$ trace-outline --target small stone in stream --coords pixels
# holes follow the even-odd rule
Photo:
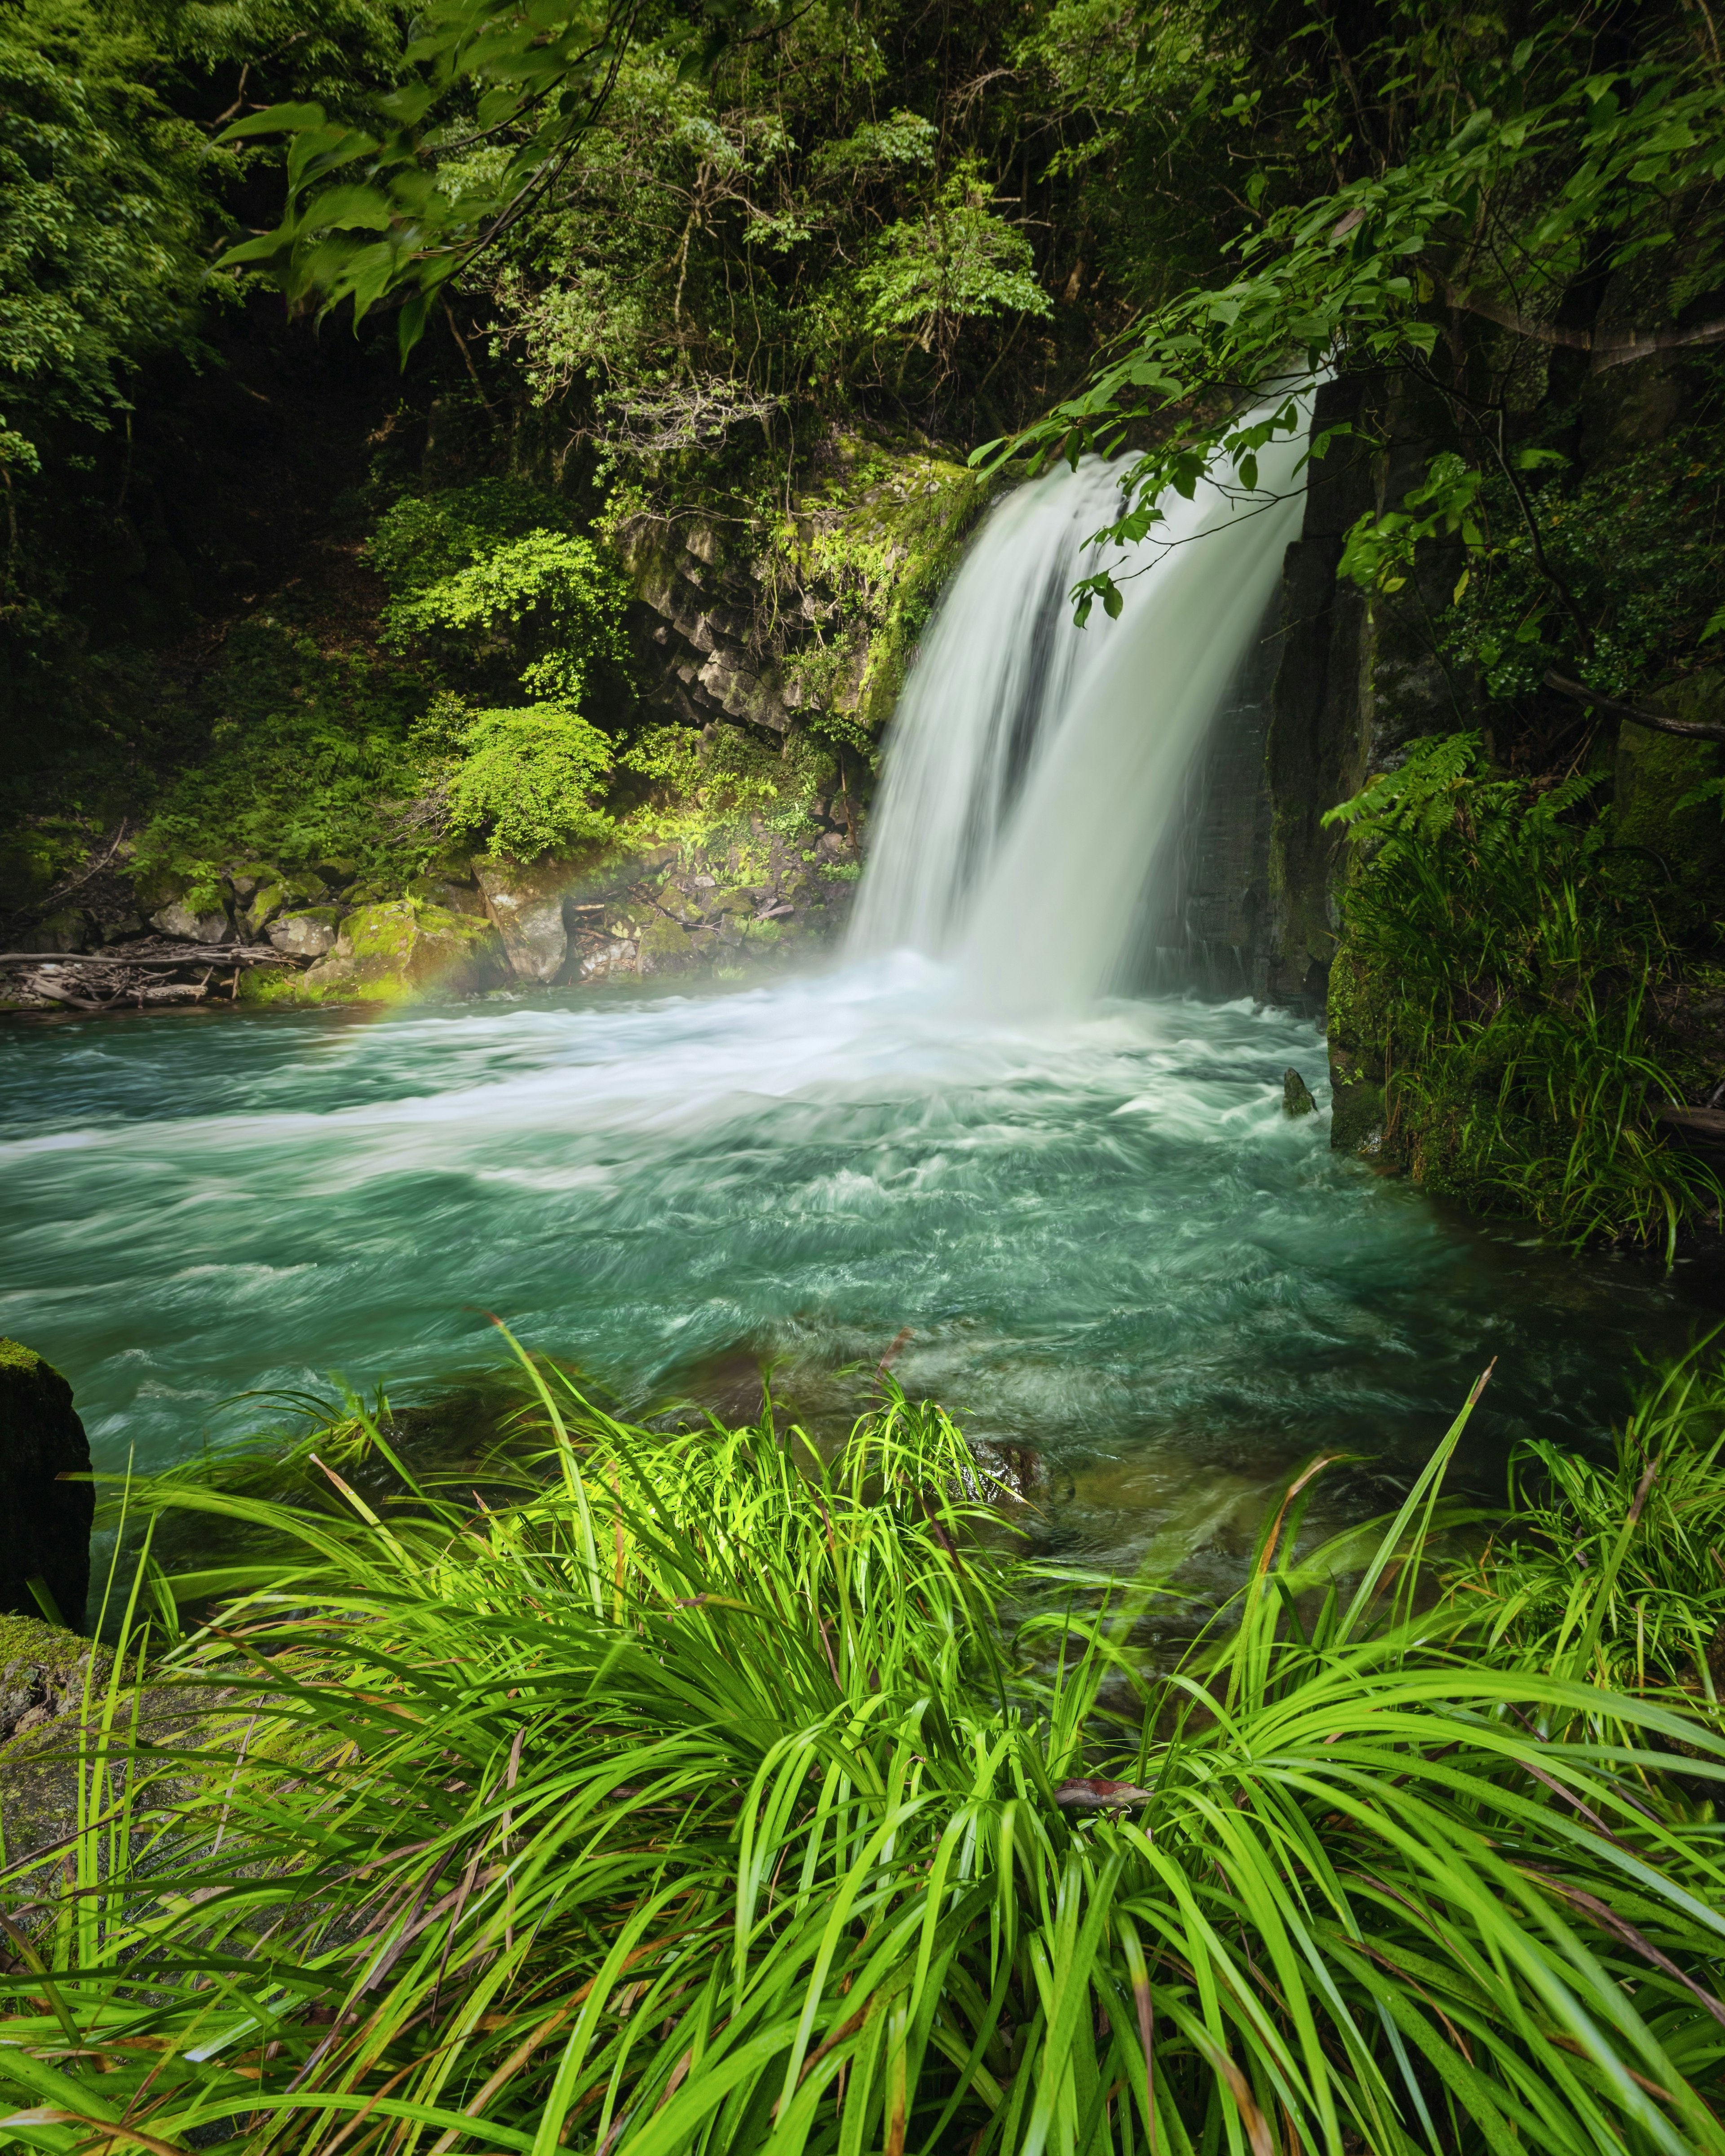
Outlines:
[[[968,1492],[973,1499],[991,1500],[1003,1496],[1024,1503],[1049,1494],[1050,1480],[1045,1458],[1033,1448],[978,1440],[971,1441],[971,1451],[980,1473],[975,1479],[978,1486]]]
[[[41,1578],[64,1625],[75,1630],[83,1628],[89,1585],[89,1545],[95,1499],[91,1484],[57,1479],[90,1472],[90,1449],[67,1380],[35,1353],[11,1340],[0,1340],[0,1609],[32,1616],[42,1614],[30,1578]]]
[[[1299,1117],[1315,1111],[1317,1106],[1315,1099],[1301,1075],[1296,1069],[1290,1067],[1285,1071],[1283,1103],[1286,1114],[1291,1117]]]

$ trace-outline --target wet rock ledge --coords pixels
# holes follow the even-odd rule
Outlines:
[[[0,1612],[29,1619],[44,1618],[75,1631],[84,1625],[89,1584],[90,1527],[94,1515],[94,1490],[90,1482],[61,1479],[90,1473],[90,1446],[67,1380],[40,1356],[17,1342],[0,1338]]]
[[[172,896],[145,917],[122,896],[117,906],[100,897],[13,927],[13,950],[0,951],[0,1009],[99,1012],[217,1003],[256,1005],[401,1001],[429,993],[477,994],[518,984],[572,987],[615,978],[707,974],[727,978],[829,938],[842,916],[858,867],[855,807],[842,791],[813,800],[793,839],[757,819],[741,841],[708,848],[655,845],[622,860],[455,858],[397,895],[377,896],[343,863],[290,875],[263,862],[224,870],[216,906]]]

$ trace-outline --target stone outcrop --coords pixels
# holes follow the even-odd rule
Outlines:
[[[634,625],[641,675],[662,715],[696,726],[722,716],[783,733],[789,724],[797,698],[762,645],[760,615],[765,595],[745,553],[701,519],[668,524],[641,521],[624,534],[624,553],[640,605]]]
[[[131,1771],[104,1740],[103,1726],[110,1721],[146,1746],[208,1748],[232,1756],[252,1719],[223,1710],[228,1694],[159,1682],[140,1682],[136,1663],[116,1669],[110,1649],[42,1621],[0,1616],[0,1832],[8,1863],[16,1866],[35,1851],[64,1851],[89,1819],[87,1745],[101,1743],[109,1753],[105,1772],[110,1799],[120,1794]],[[151,1804],[132,1825],[135,1851],[141,1856],[157,1833],[162,1806],[192,1797],[198,1784],[195,1772],[165,1780],[159,1758],[151,1763]],[[29,1892],[28,1872],[13,1882]]]
[[[43,1727],[82,1707],[86,1680],[94,1675],[99,1685],[112,1668],[112,1655],[79,1635],[38,1618],[14,1614],[0,1616],[0,1745]]]
[[[207,945],[231,940],[234,931],[225,911],[194,912],[180,899],[170,901],[150,916],[150,925],[164,936]]]
[[[475,872],[488,916],[499,932],[512,972],[519,978],[546,983],[561,977],[568,956],[569,937],[563,909],[576,875],[568,864],[550,860],[526,865],[506,857],[487,857],[475,863]]]
[[[288,958],[316,960],[325,956],[335,948],[340,934],[341,911],[332,906],[282,914],[270,921],[264,933],[270,943]]]
[[[407,897],[395,901],[359,907],[346,916],[332,950],[296,979],[295,993],[312,1000],[394,1001],[439,990],[467,993],[503,984],[511,975],[501,939],[490,923]]]
[[[84,1625],[90,1574],[90,1536],[95,1499],[91,1484],[59,1479],[90,1472],[90,1446],[67,1380],[34,1352],[13,1341],[0,1341],[0,1609],[33,1617],[43,1607],[31,1581],[38,1582],[66,1625],[77,1630]]]
[[[724,717],[783,735],[809,714],[830,714],[872,731],[889,719],[913,644],[969,529],[991,498],[995,481],[926,452],[886,446],[840,432],[831,437],[809,466],[809,484],[787,520],[725,525],[696,516],[635,520],[618,536],[637,597],[630,627],[644,703],[655,716],[698,726]]]

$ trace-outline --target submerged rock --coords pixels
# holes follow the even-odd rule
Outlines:
[[[65,1625],[81,1629],[88,1593],[90,1535],[95,1502],[90,1483],[60,1481],[62,1476],[90,1473],[90,1446],[67,1380],[34,1352],[13,1341],[0,1340],[0,1609],[35,1617],[42,1607],[29,1583],[39,1580]]]
[[[1284,1073],[1284,1112],[1290,1117],[1299,1117],[1314,1112],[1317,1107],[1315,1098],[1298,1070],[1290,1066]]]
[[[300,978],[300,993],[311,999],[396,1000],[439,989],[466,993],[503,984],[511,971],[501,939],[490,923],[407,899],[357,908],[345,917],[332,950]]]

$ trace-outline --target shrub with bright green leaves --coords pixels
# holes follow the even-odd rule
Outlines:
[[[21,0],[0,19],[0,376],[7,384],[0,419],[0,470],[39,470],[44,432],[69,420],[104,429],[127,406],[127,384],[140,362],[166,349],[191,354],[197,337],[193,311],[206,273],[198,247],[209,208],[206,146],[202,131],[167,109],[158,86],[165,58],[146,23],[70,0]]]
[[[1725,485],[1714,428],[1682,428],[1661,442],[1575,478],[1564,455],[1547,448],[1523,447],[1511,458],[1512,476],[1481,472],[1452,451],[1438,456],[1399,509],[1362,517],[1349,536],[1341,571],[1367,590],[1396,591],[1411,577],[1417,545],[1440,536],[1460,540],[1467,558],[1450,606],[1435,623],[1437,639],[1451,665],[1475,670],[1489,698],[1501,701],[1535,694],[1552,669],[1609,696],[1631,699],[1697,653],[1725,620],[1720,538]]]
[[[541,530],[571,533],[578,527],[572,511],[560,498],[531,483],[505,478],[490,478],[422,495],[405,494],[382,515],[367,550],[369,559],[398,597],[411,596],[468,567],[499,547]]]
[[[1036,278],[1034,254],[1026,238],[988,208],[992,188],[983,177],[980,159],[963,160],[921,218],[894,222],[881,232],[856,281],[866,300],[865,324],[872,331],[911,330],[925,352],[937,344],[948,352],[959,328],[967,321],[1010,312],[1047,318],[1053,308]]]
[[[428,500],[408,497],[387,514],[372,545],[371,556],[397,591],[382,617],[385,638],[403,649],[417,644],[434,652],[447,669],[482,671],[488,658],[501,657],[531,694],[572,704],[581,701],[598,670],[627,670],[628,651],[622,624],[629,590],[621,572],[590,539],[572,532],[559,505],[545,516],[546,496],[512,481],[489,481]],[[525,524],[537,501],[540,521]]]
[[[614,760],[609,740],[570,706],[559,701],[474,711],[459,737],[462,755],[449,783],[447,828],[453,835],[485,833],[490,850],[530,862],[547,851],[588,844],[605,839],[614,829],[614,819],[598,798]]]
[[[0,2146],[68,2152],[136,2139],[234,2156],[1721,2156],[1725,1854],[1695,1792],[1725,1780],[1725,1745],[1705,1702],[1614,1697],[1491,1643],[1461,1597],[1435,1600],[1427,1536],[1465,1414],[1383,1531],[1299,1561],[1299,1485],[1267,1524],[1235,1604],[1172,1674],[1148,1667],[1133,1633],[1157,1585],[1114,1591],[1003,1553],[985,1472],[939,1410],[891,1389],[826,1465],[805,1437],[775,1425],[676,1434],[629,1426],[591,1407],[555,1375],[537,1381],[549,1479],[478,1504],[421,1488],[362,1410],[319,1496],[277,1502],[173,1477],[142,1500],[216,1532],[243,1528],[249,1556],[176,1578],[147,1563],[143,1600],[159,1611],[155,1681],[187,1686],[204,1719],[193,1742],[135,1757],[117,1686],[92,1703],[66,1846],[15,1859],[0,2082],[12,2093]],[[178,1637],[175,1611],[228,1598],[209,1629]]]

